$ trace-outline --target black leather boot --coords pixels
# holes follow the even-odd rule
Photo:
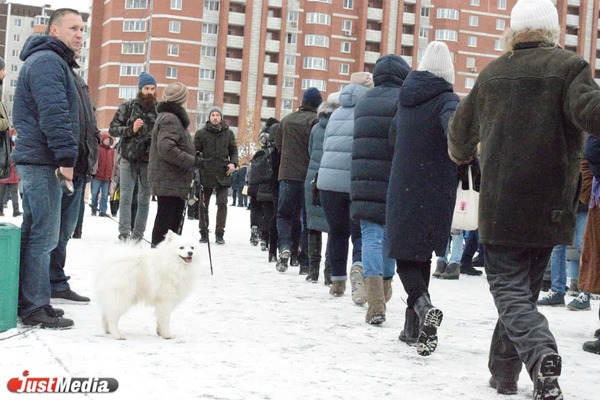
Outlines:
[[[406,308],[405,314],[405,318],[404,329],[400,333],[399,340],[404,342],[410,345],[415,345],[419,336],[420,329],[419,318],[416,312],[411,308]]]
[[[414,310],[418,315],[420,323],[420,329],[419,336],[417,340],[417,354],[424,356],[428,356],[436,350],[438,342],[437,329],[441,324],[443,318],[443,314],[441,310],[433,306],[428,293],[423,293],[417,300],[414,305]]]

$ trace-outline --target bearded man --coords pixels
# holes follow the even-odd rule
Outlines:
[[[156,79],[147,72],[142,72],[139,77],[137,97],[122,104],[111,121],[109,132],[111,136],[121,138],[119,149],[121,155],[120,174],[119,239],[123,241],[130,240],[139,241],[143,238],[149,212],[150,190],[147,173],[152,130],[157,116],[156,107]],[[132,203],[134,191],[137,185],[137,209],[134,222],[132,225]]]

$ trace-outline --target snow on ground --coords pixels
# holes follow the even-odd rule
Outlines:
[[[324,285],[307,283],[294,266],[284,273],[276,272],[274,264],[267,262],[267,253],[249,244],[249,210],[230,206],[224,246],[216,246],[211,235],[214,276],[210,274],[207,245],[199,245],[203,261],[195,291],[173,313],[171,325],[177,336],[171,341],[156,336],[152,310],[139,306],[121,318],[120,327],[128,340],[118,341],[103,333],[98,309],[93,301],[88,305],[60,305],[75,322],[75,328],[65,331],[35,330],[0,341],[0,399],[14,399],[20,396],[8,392],[6,384],[11,378],[20,378],[26,369],[32,377],[113,377],[119,382],[119,390],[110,394],[45,394],[45,399],[195,399],[327,399],[450,399],[473,400],[506,398],[488,387],[487,357],[489,342],[496,320],[496,312],[484,277],[461,276],[459,281],[432,280],[430,289],[433,303],[444,311],[444,321],[439,331],[439,347],[431,357],[418,356],[415,349],[397,340],[403,325],[406,296],[398,279],[394,279],[394,295],[387,308],[387,321],[380,327],[364,324],[365,308],[353,305],[348,291],[344,297],[332,298]],[[563,361],[563,374],[560,382],[566,399],[597,400],[597,381],[600,371],[599,356],[581,351],[582,342],[592,340],[592,333],[598,326],[598,301],[593,300],[592,311],[572,312],[564,308],[543,308],[558,342]],[[68,249],[67,273],[71,275],[71,288],[81,294],[91,296],[93,269],[101,266],[106,253],[118,251],[117,224],[109,218],[91,217],[87,208],[82,239],[71,240]],[[532,384],[523,370],[519,383],[519,394],[509,398],[515,400],[532,399]],[[197,236],[197,221],[186,220],[184,234]],[[20,225],[20,218],[13,218],[10,207],[0,221]],[[156,203],[152,202],[146,237],[150,237]],[[23,327],[0,333],[1,339],[22,332]],[[215,220],[215,204],[210,205],[211,221]]]

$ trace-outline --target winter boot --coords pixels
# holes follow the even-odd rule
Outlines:
[[[352,301],[357,305],[364,305],[367,301],[366,297],[364,280],[363,279],[363,270],[362,265],[357,263],[351,267],[350,278],[351,285]]]
[[[334,297],[341,297],[345,293],[346,287],[346,281],[344,280],[335,280],[337,281],[332,281],[332,282],[329,293]]]
[[[252,226],[251,229],[251,233],[250,242],[253,246],[257,246],[259,242],[258,226]]]
[[[201,243],[208,243],[208,234],[207,230],[200,230],[200,233],[201,237],[199,241]]]
[[[321,260],[322,242],[322,235],[309,233],[308,238],[308,253],[309,271],[305,281],[315,283],[318,281]]]
[[[386,320],[385,313],[386,309],[384,291],[384,282],[382,276],[377,275],[375,276],[371,276],[364,279],[364,283],[366,294],[366,298],[368,305],[367,312],[365,318],[366,323],[376,325],[382,324]]]
[[[332,284],[331,275],[331,267],[328,258],[326,257],[324,265],[324,285],[329,286],[333,285]]]
[[[405,318],[404,329],[400,333],[399,340],[408,344],[409,345],[415,345],[419,337],[419,318],[414,309],[410,308],[406,308],[405,314]]]
[[[437,329],[441,324],[443,318],[443,314],[441,310],[433,306],[428,293],[423,293],[417,300],[414,305],[414,311],[418,314],[420,325],[419,330],[420,330],[417,342],[417,354],[424,356],[428,356],[435,351],[438,343]]]
[[[436,269],[432,275],[433,277],[440,278],[440,276],[445,270],[447,266],[447,265],[446,261],[442,259],[439,259],[437,260]]]
[[[268,244],[266,240],[262,240],[261,238],[260,243],[261,251],[267,251],[268,249]]]
[[[276,270],[279,272],[284,272],[286,271],[288,267],[288,263],[291,253],[290,249],[285,248],[280,252],[280,256],[276,263]]]
[[[383,280],[384,292],[385,302],[387,303],[391,299],[393,292],[392,288],[392,284],[393,278],[388,278],[390,279],[385,279]]]
[[[513,395],[518,393],[518,387],[517,382],[503,382],[497,381],[494,377],[490,377],[489,382],[490,387],[496,390],[498,394],[507,395]]]
[[[450,263],[446,268],[444,272],[440,274],[440,278],[450,280],[455,280],[459,279],[460,273],[460,264],[458,263]]]
[[[535,367],[532,379],[534,384],[533,400],[562,400],[563,396],[558,382],[558,378],[561,374],[562,361],[560,356],[556,353],[546,353],[540,357]]]

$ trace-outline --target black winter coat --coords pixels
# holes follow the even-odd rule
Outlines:
[[[226,166],[230,163],[238,166],[238,151],[234,133],[230,130],[228,125],[223,122],[217,127],[212,126],[208,120],[204,128],[196,131],[194,139],[195,149],[203,154],[204,162],[201,168],[201,176],[203,188],[215,188],[219,186],[231,187],[232,182],[232,177],[226,175]]]
[[[389,132],[391,123],[396,113],[400,89],[404,80],[410,71],[409,65],[399,56],[391,54],[380,58],[375,65],[373,76],[375,87],[368,91],[366,95],[358,101],[354,111],[354,137],[352,147],[351,186],[351,215],[353,219],[370,221],[381,225],[385,224],[386,201],[393,155],[393,148],[389,140]]]
[[[411,71],[407,77],[400,91],[398,110],[394,121],[395,131],[390,133],[395,140],[394,153],[388,190],[386,214],[386,228],[389,257],[399,260],[426,262],[430,260],[433,251],[440,255],[445,253],[452,220],[458,182],[457,168],[449,157],[446,134],[449,120],[459,102],[459,98],[454,92],[451,84],[427,71]]]

